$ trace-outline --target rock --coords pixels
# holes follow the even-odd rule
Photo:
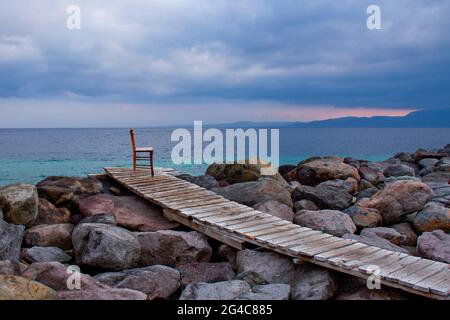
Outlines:
[[[369,189],[373,189],[373,188],[377,189],[373,184],[368,181],[364,179],[361,179],[359,186],[359,191],[361,192]]]
[[[196,176],[192,176],[188,174],[181,174],[176,177],[195,184],[206,189],[210,190],[210,189],[219,187],[219,184],[214,177],[210,175]]]
[[[417,236],[412,226],[409,222],[402,222],[404,223],[400,223],[390,226],[393,228],[398,231],[398,232],[404,236],[402,240],[401,240],[399,244],[405,246],[415,246],[417,241]]]
[[[21,224],[29,226],[33,224],[38,214],[38,194],[35,186],[24,184],[16,184],[0,187],[0,208],[2,208],[4,219],[9,222],[15,224]]]
[[[282,176],[286,175],[287,174],[293,170],[297,168],[296,167],[295,165],[280,165],[278,169],[278,173]]]
[[[73,271],[64,265],[58,262],[38,262],[30,265],[27,269],[23,271],[22,276],[28,279],[42,283],[51,288],[58,291],[70,290],[68,284],[73,284],[73,280],[69,277],[73,275]],[[80,286],[80,291],[95,291],[105,289],[109,289],[110,287],[94,279],[88,275],[81,273],[79,274]],[[79,291],[78,289],[73,291]]]
[[[378,192],[381,191],[378,188],[374,187],[372,187],[359,192],[357,198],[358,200],[364,198],[370,198]]]
[[[444,157],[447,157],[448,155],[447,153],[431,152],[423,151],[419,151],[415,153],[414,157],[416,162],[420,162],[422,159],[429,158],[440,159]]]
[[[357,205],[355,205],[343,211],[350,216],[353,222],[357,228],[372,228],[377,227],[382,225],[382,217],[377,209],[371,208],[367,208]]]
[[[399,245],[404,238],[405,237],[396,230],[392,228],[382,227],[376,227],[374,228],[366,228],[361,231],[360,235],[363,237],[368,235],[369,233],[385,239],[396,245]]]
[[[56,247],[33,247],[31,248],[26,248],[22,250],[22,259],[29,263],[40,262],[47,262],[51,261],[62,262],[69,262],[72,258],[62,250]]]
[[[24,233],[25,226],[21,225],[10,224],[3,220],[0,220],[0,260],[4,260],[17,261],[20,259],[20,255],[21,245]]]
[[[334,158],[324,158],[322,159],[318,159],[300,164],[293,173],[295,179],[303,185],[314,186],[322,182],[329,180],[334,180],[338,179],[345,180],[350,177],[358,181],[360,180],[360,176],[356,168],[345,163],[344,163],[342,159]]]
[[[321,209],[313,202],[314,201],[304,199],[302,200],[296,201],[294,204],[294,208],[296,212],[301,211],[299,210],[317,211]]]
[[[267,213],[279,218],[287,221],[292,222],[294,217],[294,213],[291,208],[284,204],[274,200],[267,200],[267,201],[254,205],[253,208],[262,212]]]
[[[15,261],[3,260],[4,261],[0,261],[0,275],[20,275],[21,272],[19,262]]]
[[[288,300],[290,297],[290,293],[291,289],[289,285],[285,284],[269,284],[267,285],[259,285],[253,286],[249,292],[244,293],[237,298],[239,300]]]
[[[53,224],[70,223],[71,219],[71,212],[66,208],[57,208],[51,203],[47,200],[43,198],[39,198],[38,213],[37,218],[33,225],[48,224]]]
[[[164,231],[136,233],[142,248],[142,252],[140,266],[146,266],[156,264],[161,264],[171,266],[193,262],[208,262],[212,254],[212,250],[207,241],[206,237],[197,231],[187,232],[164,230]]]
[[[109,192],[114,195],[119,196],[128,196],[132,195],[132,193],[126,189],[118,185],[114,185],[109,188]]]
[[[428,158],[420,160],[418,164],[420,169],[431,169],[435,167],[439,162],[439,160],[431,158]]]
[[[232,201],[235,201],[245,205],[250,206],[270,200],[274,200],[284,204],[291,208],[294,206],[291,198],[291,194],[284,184],[282,184],[272,179],[260,179],[260,180],[251,182],[239,183],[220,188],[215,188],[211,190]]]
[[[67,250],[72,248],[72,244],[71,237],[73,229],[73,224],[63,224],[39,225],[26,230],[24,238],[25,243],[29,246],[50,247],[57,247],[62,249]]]
[[[383,171],[383,173],[386,178],[389,177],[411,176],[415,176],[415,174],[414,170],[410,167],[406,165],[400,164],[396,164],[390,166]]]
[[[100,193],[103,191],[102,183],[96,179],[76,177],[52,176],[41,181],[37,184],[37,188],[39,196],[46,199],[58,207],[65,207],[75,213],[77,212],[80,201],[87,197]]]
[[[179,300],[288,300],[290,289],[289,285],[283,284],[276,284],[255,286],[252,288],[249,284],[244,281],[236,280],[229,281],[212,283],[196,283],[188,285],[182,293]]]
[[[175,269],[165,266],[159,265],[149,266],[149,267],[125,270],[121,272],[111,272],[100,274],[94,277],[97,280],[107,285],[119,288],[123,288],[135,290],[145,293],[149,299],[165,299],[172,295],[180,286],[180,273]]]
[[[117,225],[124,228],[134,231],[154,231],[174,228],[178,226],[178,223],[171,222],[164,218],[162,212],[154,206],[143,200],[135,196],[129,196],[119,197],[106,194],[98,194],[85,199],[80,204],[80,211],[83,216],[84,217],[108,213],[114,215]]]
[[[207,263],[196,262],[192,263],[184,264],[178,267],[178,269],[181,275],[181,283],[183,287],[187,286],[188,284],[201,282],[206,283],[218,282],[222,281],[226,281],[234,279],[235,275],[230,263],[226,262],[218,263]]]
[[[220,261],[224,261],[229,262],[233,270],[237,270],[237,264],[236,260],[237,250],[234,248],[225,244],[221,244],[215,254],[215,257]]]
[[[361,279],[353,277],[348,276],[343,278],[343,282],[342,280],[339,284],[340,291],[337,294],[334,299],[337,300],[408,300],[408,299],[404,292],[382,285],[381,289],[377,289],[373,290],[367,288],[366,280]],[[340,289],[350,282],[354,282],[354,287],[348,290],[342,290]]]
[[[306,186],[302,185],[302,186],[296,188],[292,194],[292,197],[295,202],[304,199],[313,201],[317,206],[322,209],[336,209],[341,210],[347,208],[350,204],[353,198],[351,194],[346,191],[345,189],[324,183],[316,186],[317,187]]]
[[[0,275],[0,300],[56,300],[57,298],[56,292],[52,289],[40,283],[23,278],[18,276],[8,275]]]
[[[434,183],[428,182],[427,184],[433,189],[434,195],[432,202],[440,203],[441,204],[447,207],[450,207],[450,184],[446,183]]]
[[[446,232],[450,232],[450,208],[444,206],[439,203],[434,202],[430,202],[420,211],[415,215],[413,222],[416,229],[420,232],[432,231],[435,230],[440,229]]]
[[[334,295],[336,288],[336,280],[334,274],[325,269],[305,264],[294,264],[290,258],[273,252],[262,252],[246,249],[238,252],[237,258],[238,270],[238,278],[243,280],[253,285],[273,283],[283,283],[291,285],[291,293],[293,298],[301,300],[305,299],[320,300],[327,299]]]
[[[209,166],[206,171],[206,175],[212,176],[218,181],[225,181],[230,184],[248,182],[255,181],[263,176],[261,169],[264,168],[269,169],[270,172],[274,170],[269,168],[271,166],[263,163],[255,164],[248,164],[248,162],[244,164],[233,163],[219,164],[214,163]],[[264,175],[265,177],[269,177],[279,181],[285,181],[277,171],[272,175]]]
[[[423,233],[417,240],[417,254],[422,257],[446,263],[450,263],[450,235],[441,230],[435,230],[435,231]]]
[[[397,159],[398,159],[403,162],[414,162],[414,159],[412,154],[411,153],[403,152],[399,152],[393,157]]]
[[[393,176],[385,178],[384,183],[385,186],[391,183],[399,181],[410,181],[421,182],[421,179],[416,177],[410,176]]]
[[[83,266],[108,270],[121,270],[136,267],[139,261],[141,252],[141,247],[138,239],[136,235],[124,229],[114,226],[102,224],[86,223],[78,225],[73,232],[72,239],[75,257],[77,264]]]
[[[356,227],[351,218],[346,214],[340,211],[334,210],[321,210],[319,211],[306,211],[296,215],[294,219],[294,223],[302,226],[307,227],[337,236],[341,236],[347,233],[353,233],[356,231]]]
[[[93,291],[75,290],[57,291],[58,299],[63,300],[106,300],[110,301],[114,300],[146,300],[147,296],[143,293],[139,291],[135,290],[125,289],[110,288],[106,289],[101,289]]]
[[[297,300],[326,300],[331,298],[336,292],[338,288],[336,278],[334,274],[327,270],[311,266],[307,266],[304,271],[302,275],[295,283],[291,288],[292,299]]]
[[[440,184],[448,183],[450,180],[450,172],[442,171],[435,171],[425,175],[422,177],[422,181],[425,183],[442,183]]]
[[[96,223],[112,225],[117,225],[115,216],[114,215],[109,213],[104,213],[106,214],[98,214],[86,217],[80,220],[78,224],[87,223]]]
[[[369,245],[396,252],[407,253],[409,252],[407,250],[396,245],[385,239],[378,236],[374,233],[366,233],[363,237],[362,235],[346,234],[342,236],[345,239],[350,239]]]
[[[375,186],[380,182],[382,174],[383,173],[367,166],[361,166],[358,171],[361,177],[361,178]]]
[[[409,181],[396,181],[389,184],[382,190],[381,190],[370,199],[368,206],[372,208],[378,209],[383,217],[384,222],[389,225],[395,223],[403,216],[422,209],[428,201],[432,199],[433,195],[432,189],[427,185],[417,181]]]

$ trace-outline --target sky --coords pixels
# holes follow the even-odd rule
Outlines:
[[[107,0],[38,0],[0,1],[0,128],[15,127],[80,127],[145,126],[187,124],[200,119],[207,123],[220,123],[238,121],[308,121],[346,116],[403,115],[415,110],[450,107],[450,0],[346,0],[334,1],[312,0]],[[368,5],[377,4],[381,11],[381,30],[369,30],[366,25]],[[68,8],[72,4],[81,9],[80,29],[67,29]]]

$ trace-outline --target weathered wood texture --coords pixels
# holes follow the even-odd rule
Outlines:
[[[104,168],[107,174],[122,185],[143,198],[162,207],[166,216],[215,239],[239,249],[243,248],[246,242],[292,257],[297,261],[307,261],[330,269],[366,279],[374,272],[377,266],[382,284],[416,294],[435,299],[448,300],[450,296],[450,272],[448,264],[391,251],[345,239],[297,225],[226,199],[213,192],[175,177],[176,170],[156,168],[155,177],[151,176],[149,170],[135,170],[124,168]]]

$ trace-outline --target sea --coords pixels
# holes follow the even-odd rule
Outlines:
[[[131,146],[128,128],[90,128],[88,129],[0,129],[0,186],[15,183],[35,183],[49,176],[56,175],[78,176],[95,173],[102,173],[104,167],[129,167],[131,163]],[[281,127],[279,133],[280,164],[296,164],[300,161],[312,156],[327,156],[331,155],[376,161],[384,160],[401,151],[412,152],[420,148],[430,149],[441,148],[450,142],[450,128],[305,128]],[[173,164],[171,157],[172,150],[179,141],[171,141],[171,135],[175,128],[167,127],[164,128],[136,128],[136,138],[138,146],[152,146],[155,151],[155,166],[174,168],[193,175],[203,175],[208,164]]]

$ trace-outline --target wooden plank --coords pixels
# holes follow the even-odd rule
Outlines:
[[[413,287],[415,289],[426,292],[429,292],[431,287],[438,284],[443,281],[450,281],[450,270],[446,269],[448,270],[444,270],[439,273],[432,276],[419,282],[414,284]]]
[[[325,234],[329,237],[324,237],[324,238],[313,241],[308,242],[295,246],[293,246],[289,247],[289,251],[293,252],[294,253],[298,253],[304,255],[309,256],[313,255],[310,252],[310,251],[329,244],[333,244],[340,240],[337,239],[337,238],[331,235]]]
[[[439,283],[430,287],[430,291],[433,293],[438,294],[444,296],[448,298],[448,296],[450,293],[450,282],[447,278],[447,280],[442,281]]]
[[[185,200],[187,199],[179,200],[161,200],[160,202],[165,204],[175,209],[181,208],[185,208],[190,207],[190,204],[196,204],[201,205],[209,203],[213,200],[220,200],[220,202],[224,202],[224,199],[219,196],[208,196],[201,199],[195,199]]]
[[[172,183],[165,183],[159,184],[159,183],[151,185],[152,186],[143,187],[139,187],[139,191],[149,193],[155,193],[160,192],[173,190],[177,190],[182,193],[183,188],[188,186],[184,183],[176,182]]]
[[[297,236],[304,231],[309,231],[308,229],[304,230],[302,227],[298,227],[284,232],[279,233],[271,234],[263,236],[258,237],[258,240],[266,242],[270,240],[281,239],[279,238],[284,239],[287,237]]]
[[[347,254],[368,246],[362,243],[355,243],[351,245],[343,248],[340,248],[321,253],[314,256],[314,259],[320,261],[326,261],[330,258],[341,255]]]
[[[270,216],[271,217],[268,217],[260,214],[257,216],[255,216],[253,221],[247,221],[245,220],[239,223],[237,223],[230,225],[226,225],[220,226],[228,230],[233,231],[240,232],[240,230],[251,231],[256,229],[253,228],[257,228],[260,226],[265,226],[268,224],[280,222],[282,220],[277,220]]]
[[[356,258],[361,258],[365,256],[373,253],[377,251],[382,250],[380,248],[367,246],[355,251],[339,256],[334,257],[329,259],[328,262],[334,265],[339,266],[348,261],[350,261]]]
[[[198,214],[212,211],[217,209],[221,209],[235,207],[233,203],[231,202],[227,202],[224,204],[218,204],[206,205],[194,208],[187,208],[180,211],[180,214],[187,216],[193,216],[196,214]]]
[[[252,232],[260,230],[264,230],[270,228],[282,226],[289,224],[285,221],[281,220],[273,220],[271,218],[269,222],[262,222],[261,220],[261,223],[253,226],[238,228],[233,228],[236,226],[224,228],[227,229],[231,229],[234,231],[232,232],[240,233],[245,235],[248,232]]]
[[[228,226],[241,225],[247,224],[251,222],[255,222],[255,221],[264,219],[269,217],[269,215],[261,213],[257,212],[259,211],[252,210],[255,214],[252,216],[242,218],[237,221],[238,220],[233,220],[229,221],[221,222],[216,223],[217,226],[221,228],[228,227]]]
[[[172,208],[177,210],[187,208],[191,208],[204,205],[205,204],[213,204],[222,203],[225,201],[222,199],[214,199],[210,200],[208,199],[206,200],[193,202],[177,204],[168,203],[166,204]],[[164,202],[165,201],[161,202],[164,203]]]
[[[183,195],[187,195],[186,191],[191,192],[195,190],[196,191],[201,191],[201,189],[192,187],[189,187],[181,189],[177,187],[169,189],[167,189],[163,191],[152,192],[146,191],[145,193],[150,195],[153,197],[160,199],[164,199],[168,200],[168,198],[175,196],[179,197]]]
[[[375,265],[374,261],[376,261],[379,259],[384,259],[393,254],[394,252],[388,250],[382,249],[372,254],[363,257],[359,257],[353,260],[345,262],[342,266],[347,269],[351,269],[357,267],[361,265],[370,264]]]
[[[311,235],[320,233],[319,231],[311,230],[304,230],[284,237],[267,240],[265,240],[266,243],[277,246],[282,243],[291,241],[303,238]]]
[[[399,261],[395,262],[383,267],[380,267],[380,276],[384,278],[385,276],[397,271],[398,271],[417,261],[422,259],[415,257],[411,256],[407,256]]]
[[[151,196],[160,201],[163,200],[167,201],[176,200],[182,200],[199,198],[200,197],[213,196],[213,194],[197,188],[183,188],[181,193],[179,189],[178,190],[174,190],[161,192],[151,193]]]
[[[191,215],[196,219],[204,219],[204,218],[213,216],[213,215],[218,217],[223,216],[227,216],[238,213],[249,212],[253,212],[255,211],[251,208],[236,208],[230,207],[232,208],[224,208],[215,210],[211,212],[207,212]]]
[[[430,265],[416,272],[409,275],[410,276],[403,277],[398,281],[399,283],[404,285],[413,287],[413,285],[425,279],[429,278],[434,275],[439,273],[444,270],[448,270],[448,265],[443,263],[437,262],[435,262]]]
[[[401,260],[407,256],[408,255],[403,253],[397,252],[392,252],[394,253],[389,256],[381,260],[377,260],[367,264],[362,265],[358,267],[358,270],[366,273],[371,272],[371,266],[374,264],[378,265],[380,268],[384,268],[384,267],[397,262]]]
[[[239,219],[243,217],[254,216],[253,210],[249,212],[245,212],[241,213],[224,215],[216,216],[205,217],[204,219],[200,219],[203,221],[209,224],[215,224],[215,222],[222,222]]]
[[[387,274],[384,276],[387,280],[395,282],[402,278],[403,277],[407,277],[412,274],[434,263],[434,261],[425,259],[420,259],[397,271]]]
[[[332,237],[332,236],[321,232],[318,233],[320,234],[315,234],[299,239],[279,244],[280,247],[285,248],[289,248],[294,247],[319,240]]]
[[[277,227],[272,228],[268,228],[255,231],[247,232],[244,233],[245,236],[252,238],[257,238],[257,237],[269,234],[277,233],[281,231],[284,231],[289,230],[293,228],[295,228],[292,224],[288,223],[285,224]]]

